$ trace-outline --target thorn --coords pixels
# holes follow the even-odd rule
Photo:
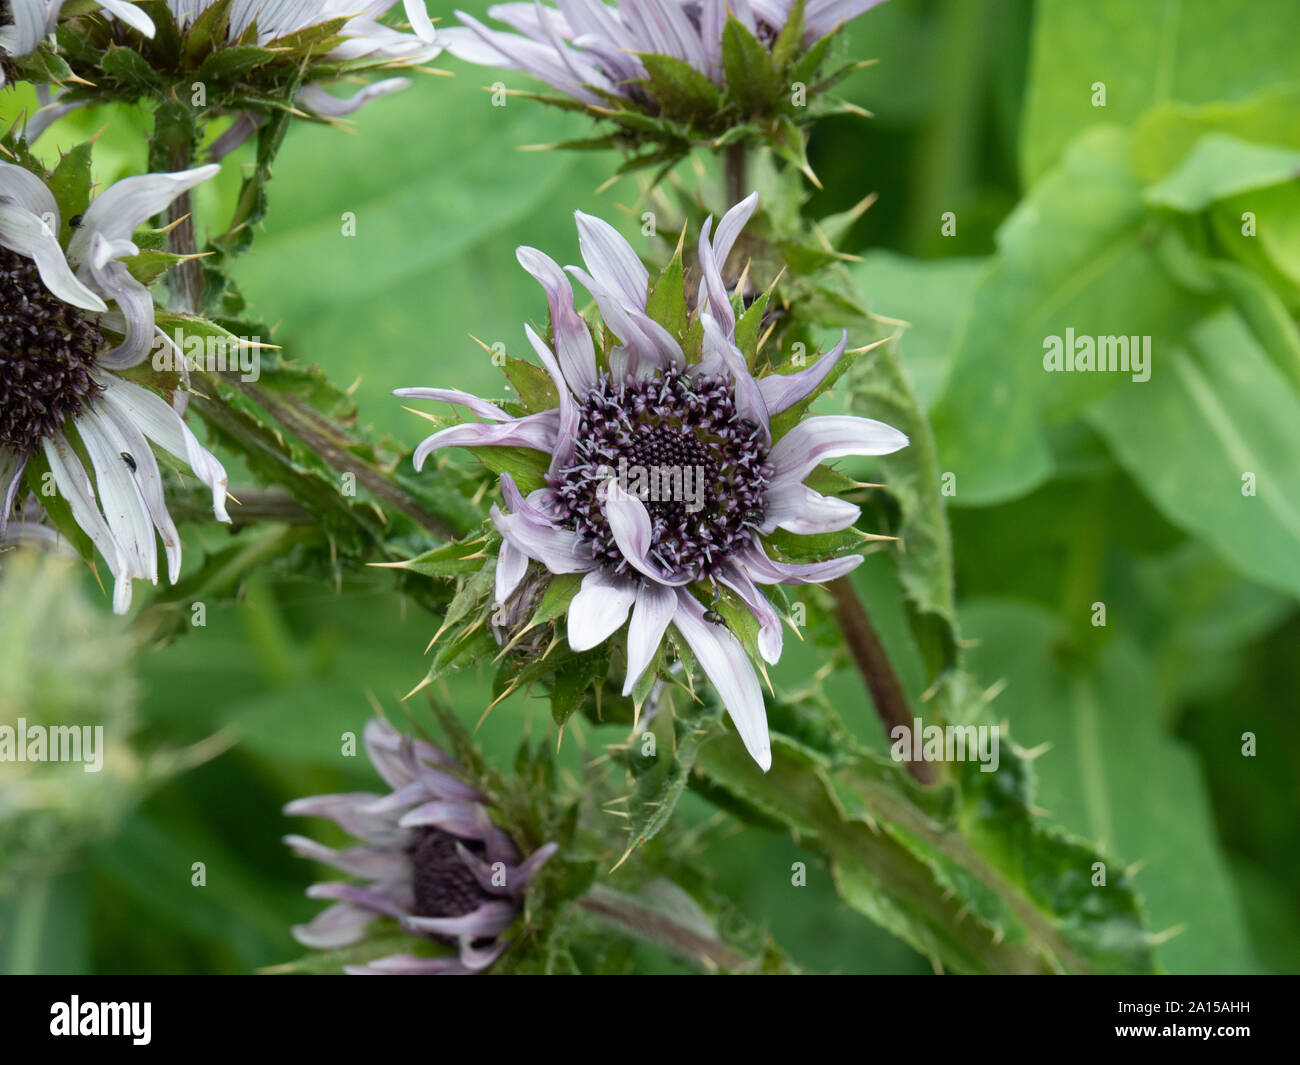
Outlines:
[[[409,692],[401,698],[402,703],[407,701],[423,689],[431,684],[431,676],[427,676]]]

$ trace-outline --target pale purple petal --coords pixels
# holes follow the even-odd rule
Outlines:
[[[848,455],[885,455],[895,452],[908,445],[908,437],[885,423],[865,418],[843,415],[832,415],[807,419],[794,427],[773,445],[769,458],[773,471],[773,484],[786,479],[801,481],[823,460]]]
[[[782,651],[783,635],[779,616],[764,593],[760,590],[742,566],[733,563],[719,574],[719,579],[738,594],[759,624],[758,646],[760,654],[770,665],[778,662]]]
[[[857,567],[863,560],[863,555],[853,554],[822,562],[808,563],[788,563],[776,561],[769,558],[760,544],[754,543],[741,548],[736,552],[735,561],[744,566],[754,581],[760,584],[777,584],[800,585],[823,583],[845,575]]]
[[[498,554],[494,584],[495,600],[498,605],[505,602],[517,587],[525,575],[529,560],[528,556],[508,540],[503,540]]]
[[[570,283],[557,263],[537,249],[521,245],[516,252],[519,263],[545,289],[557,354],[564,377],[575,394],[580,396],[594,388],[597,378],[597,368],[592,337],[587,325],[575,309],[573,291]]]
[[[761,533],[768,534],[778,527],[799,535],[813,535],[841,530],[855,523],[860,515],[860,508],[847,501],[823,495],[800,482],[785,480],[770,486],[765,499],[763,523],[758,527]]]
[[[417,388],[394,389],[392,394],[401,398],[421,399],[452,404],[465,407],[477,416],[497,422],[514,421],[514,417],[497,405],[473,395],[456,389],[432,388]]]
[[[449,427],[433,434],[421,442],[413,456],[414,468],[419,471],[430,454],[439,449],[448,447],[517,446],[549,453],[555,448],[558,432],[559,416],[557,411],[549,410],[507,422],[494,424],[466,423]]]
[[[704,619],[704,609],[686,589],[677,589],[678,605],[673,621],[716,690],[747,750],[765,773],[771,767],[771,751],[763,697],[754,667],[740,642],[725,626],[712,624]]]
[[[611,288],[620,298],[625,306],[645,311],[649,279],[649,272],[635,251],[622,235],[609,222],[575,210],[581,254],[590,274]]]
[[[346,902],[341,902],[324,910],[307,924],[293,926],[291,930],[295,939],[304,946],[315,949],[334,949],[352,945],[364,939],[370,925],[378,918],[373,910],[356,906]]]
[[[810,367],[791,374],[770,374],[759,379],[759,387],[770,415],[775,416],[785,411],[816,391],[835,368],[843,354],[847,341],[847,331],[844,331],[839,342],[833,349],[822,356]]]
[[[677,599],[672,589],[651,581],[645,581],[639,587],[627,637],[627,672],[622,694],[628,697],[652,661],[662,642],[664,634],[676,610]]]
[[[689,583],[692,578],[688,575],[675,578],[668,574],[657,560],[650,557],[652,545],[652,527],[648,511],[640,499],[622,489],[615,478],[611,478],[605,488],[605,513],[618,548],[630,565],[639,572],[660,584],[677,586]]]
[[[404,916],[403,925],[417,931],[470,940],[495,937],[507,928],[515,919],[518,911],[512,903],[501,901],[487,901],[469,913],[458,917],[434,917]]]
[[[580,589],[568,607],[567,624],[568,643],[573,651],[582,652],[597,646],[620,628],[626,620],[636,596],[636,584],[628,578],[607,576],[602,570],[593,570],[584,576]]]

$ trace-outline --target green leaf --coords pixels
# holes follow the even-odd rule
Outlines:
[[[1105,642],[1094,670],[1080,670],[1061,649],[1065,634],[1061,621],[1046,611],[1018,603],[983,600],[962,606],[967,631],[979,641],[970,657],[984,675],[1010,681],[998,705],[1024,743],[1052,745],[1035,764],[1040,770],[1038,802],[1071,830],[1089,835],[1140,868],[1134,875],[1155,931],[1184,930],[1156,948],[1162,965],[1174,971],[1243,972],[1255,969],[1198,765],[1182,744],[1161,733],[1157,683],[1141,652],[1124,635],[1090,627],[1091,639]],[[1107,884],[1114,884],[1123,868],[1106,861]],[[1099,902],[1105,889],[1090,889]]]
[[[1247,141],[1226,134],[1212,133],[1199,140],[1191,153],[1171,174],[1143,191],[1143,201],[1149,205],[1194,214],[1206,209],[1214,202],[1240,193],[1295,180],[1300,174],[1300,151]]]
[[[1170,350],[1147,384],[1117,391],[1093,408],[1088,419],[1107,441],[1113,453],[1168,519],[1204,541],[1240,572],[1269,587],[1300,595],[1300,418],[1300,395],[1274,366],[1235,313],[1223,312],[1198,325],[1190,334],[1186,349]]]
[[[1261,0],[1251,6],[1252,18],[1244,21],[1232,6],[1184,0],[1153,0],[1135,5],[1127,0],[1098,0],[1082,5],[1068,0],[1047,0],[1036,9],[1021,150],[1021,171],[1027,185],[1038,180],[1058,161],[1067,145],[1081,132],[1098,123],[1132,123],[1153,105],[1171,103],[1199,104],[1241,99],[1254,91],[1297,81],[1293,42],[1300,37],[1300,8],[1289,0]],[[1105,106],[1094,106],[1094,85],[1105,85]]]
[[[1071,146],[1062,164],[1037,186],[998,231],[999,250],[977,288],[968,315],[956,339],[950,375],[932,416],[944,470],[955,475],[955,500],[962,505],[991,504],[1020,496],[1050,476],[1052,464],[1043,429],[1046,420],[1063,420],[1111,390],[1136,388],[1128,374],[1113,372],[1048,372],[1043,365],[1047,340],[1074,334],[1095,337],[1152,336],[1153,359],[1202,313],[1204,300],[1170,278],[1159,260],[1159,226],[1144,210],[1137,185],[1127,171],[1128,138],[1118,130],[1098,127]]]
[[[706,124],[723,105],[721,91],[709,78],[685,61],[671,56],[649,53],[637,53],[647,71],[650,94],[666,115],[683,122]]]
[[[729,16],[723,32],[722,54],[729,98],[745,115],[766,116],[774,111],[784,91],[769,51],[733,16]]]
[[[47,186],[53,195],[58,206],[62,225],[60,235],[61,243],[65,245],[71,236],[72,219],[84,214],[90,204],[92,144],[88,142],[76,146],[63,154],[47,181]]]

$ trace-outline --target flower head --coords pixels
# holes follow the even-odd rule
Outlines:
[[[156,45],[145,39],[154,37],[152,22],[145,31],[133,20],[130,25],[145,37],[122,36],[112,23],[130,3],[114,0],[103,5],[108,18],[85,20],[78,28],[80,48],[64,58],[82,80],[41,97],[45,106],[33,116],[27,132],[31,141],[71,108],[112,99],[138,100],[143,87],[138,76],[121,79],[119,63],[105,64],[99,60],[124,49],[134,50],[154,72],[153,93],[165,95],[174,81],[203,83],[204,101],[193,105],[206,115],[238,114],[237,124],[214,146],[214,159],[235,147],[255,131],[262,115],[284,105],[284,86],[301,83],[292,103],[326,120],[350,115],[369,101],[407,87],[409,80],[397,76],[370,83],[347,98],[331,95],[321,85],[351,75],[408,67],[429,61],[441,52],[423,0],[403,0],[412,32],[403,32],[380,21],[395,0],[233,0],[215,26],[207,17],[217,0],[169,0],[157,13],[162,29]],[[229,59],[222,57],[222,45],[241,51]],[[185,45],[179,49],[172,43],[178,35]]]
[[[0,56],[19,57],[26,56],[35,50],[43,39],[53,32],[65,0],[0,0]],[[99,0],[100,7],[147,37],[153,38],[155,30],[152,20],[140,9],[125,0]],[[5,84],[5,72],[0,62],[0,87]]]
[[[6,298],[0,313],[0,535],[4,532],[29,463],[46,466],[71,516],[106,561],[115,579],[114,609],[122,613],[130,604],[132,579],[158,580],[157,534],[161,536],[172,582],[179,578],[181,555],[179,534],[167,511],[154,444],[183,461],[212,492],[214,516],[225,522],[226,475],[220,463],[202,447],[174,409],[158,395],[118,375],[143,361],[162,332],[156,328],[152,296],[122,261],[140,251],[131,240],[136,228],[187,190],[215,174],[215,165],[177,173],[136,176],[119,181],[95,198],[79,219],[63,221],[54,195],[41,177],[18,165],[0,162],[0,287]],[[82,458],[88,458],[96,479],[93,487]]]
[[[308,924],[294,927],[294,935],[304,946],[332,950],[362,942],[375,922],[391,917],[410,934],[458,947],[456,956],[428,957],[406,954],[389,956],[346,971],[377,974],[470,973],[487,969],[509,945],[501,936],[519,915],[526,887],[556,850],[556,844],[543,845],[524,861],[515,842],[490,816],[486,797],[459,777],[455,761],[433,745],[400,734],[377,718],[366,725],[364,740],[372,764],[393,791],[387,795],[358,793],[307,798],[286,805],[286,815],[328,817],[363,843],[344,851],[334,850],[303,836],[289,835],[284,840],[298,855],[325,863],[368,883],[319,883],[308,890],[310,897],[337,900]]]
[[[557,7],[521,2],[497,4],[488,13],[517,32],[494,30],[462,11],[455,12],[464,25],[441,31],[438,37],[450,53],[470,63],[525,72],[589,108],[595,116],[621,123],[623,113],[636,112],[624,125],[641,139],[659,139],[688,130],[695,138],[712,138],[751,122],[761,125],[782,118],[802,123],[807,117],[806,101],[797,100],[797,85],[814,81],[825,51],[817,45],[849,21],[883,0],[621,0],[614,7],[600,0],[557,0]],[[648,136],[646,115],[666,120],[656,137]],[[776,145],[793,149],[783,131],[774,127],[767,132]]]
[[[425,439],[414,452],[417,469],[435,450],[451,446],[523,448],[547,455],[544,482],[525,495],[508,472],[500,477],[505,506],[491,509],[502,540],[495,573],[497,603],[508,601],[533,563],[554,574],[584,574],[567,612],[568,643],[575,653],[591,649],[627,625],[625,694],[630,694],[656,657],[669,626],[675,629],[716,688],[750,754],[766,770],[771,759],[763,699],[753,661],[721,612],[724,606],[740,611],[756,629],[752,645],[764,660],[775,664],[783,648],[780,619],[761,585],[818,583],[843,575],[863,561],[857,554],[810,562],[789,562],[767,542],[778,530],[799,535],[835,532],[855,524],[858,506],[820,493],[803,482],[823,460],[854,454],[883,456],[908,444],[905,435],[879,421],[849,416],[810,417],[790,426],[773,420],[801,409],[831,380],[848,338],[804,370],[756,377],[737,343],[737,320],[722,274],[733,245],[758,202],[756,193],[727,212],[715,230],[706,220],[698,246],[701,277],[691,321],[673,331],[650,315],[648,272],[631,246],[607,222],[576,214],[585,268],[566,268],[590,292],[615,343],[599,355],[563,270],[543,252],[523,246],[517,258],[548,294],[553,346],[528,327],[524,330],[556,389],[557,406],[519,415],[455,389],[398,389],[397,396],[454,403],[487,420],[448,427]]]

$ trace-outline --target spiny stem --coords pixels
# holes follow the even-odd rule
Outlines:
[[[836,615],[857,668],[861,673],[888,734],[897,726],[904,726],[910,731],[913,726],[913,715],[903,688],[867,612],[849,578],[842,577],[827,584],[836,602]],[[909,760],[906,764],[911,775],[921,784],[936,783],[936,775],[930,762]]]

